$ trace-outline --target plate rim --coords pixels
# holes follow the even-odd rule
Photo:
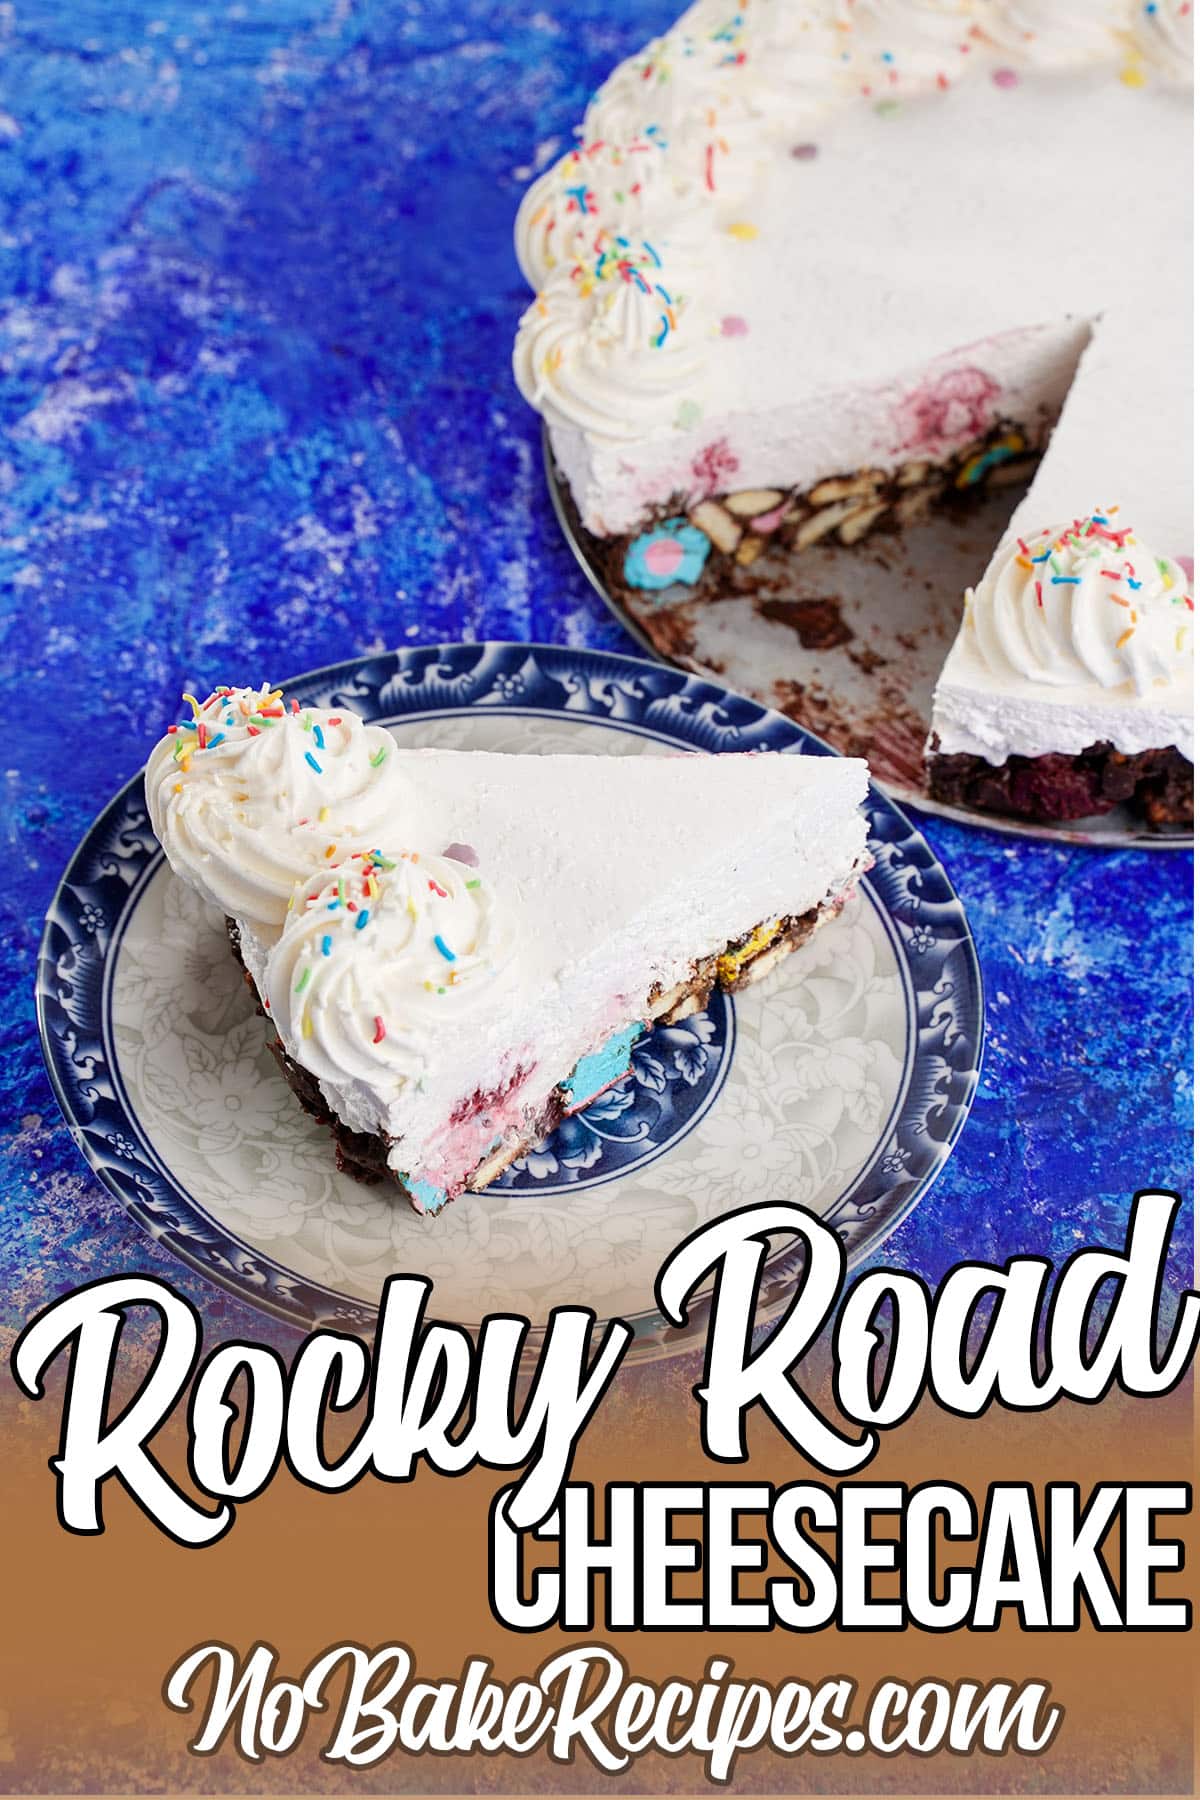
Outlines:
[[[938,800],[927,794],[872,776],[872,782],[896,804],[969,827],[1027,841],[1047,842],[1091,849],[1173,851],[1193,850],[1195,846],[1194,832],[1168,835],[1146,831],[1121,832],[1102,826],[1093,831],[987,814]],[[548,424],[542,422],[542,462],[554,515],[573,558],[594,591],[617,622],[650,658],[666,667],[679,669],[703,679],[714,679],[702,665],[672,660],[661,653],[633,616],[623,609],[606,585],[580,541],[562,494],[567,481],[555,458]],[[800,728],[815,736],[807,726]]]
[[[48,905],[38,946],[35,1005],[39,1043],[51,1088],[71,1136],[93,1176],[119,1201],[137,1225],[191,1270],[257,1310],[303,1332],[332,1323],[370,1337],[378,1317],[378,1306],[296,1273],[266,1251],[248,1245],[217,1220],[153,1148],[112,1057],[113,1105],[131,1125],[161,1180],[234,1248],[257,1264],[268,1265],[282,1277],[281,1295],[292,1285],[323,1295],[330,1304],[321,1312],[254,1285],[232,1265],[223,1268],[147,1216],[147,1207],[123,1186],[116,1169],[99,1155],[56,1062],[55,1045],[62,1035],[48,1013],[62,1001],[49,984],[57,959],[52,940],[69,890],[78,884],[79,867],[109,821],[116,823],[132,804],[144,810],[144,764],[112,794],[90,821],[68,857]],[[950,1125],[929,1165],[896,1202],[880,1204],[881,1219],[848,1250],[848,1269],[874,1254],[916,1207],[941,1175],[967,1122],[982,1073],[986,1040],[986,988],[969,915],[943,863],[901,806],[872,780],[867,804],[895,817],[910,853],[914,839],[926,854],[920,873],[942,881],[960,933],[951,947],[961,955],[966,988],[969,1065]],[[753,710],[758,725],[782,727],[800,752],[836,756],[840,754],[807,728],[712,678],[665,663],[594,648],[503,640],[468,643],[406,644],[306,670],[283,684],[290,688],[333,685],[373,664],[391,663],[397,674],[422,657],[434,664],[450,654],[518,653],[524,659],[546,656],[572,663],[676,677],[683,686],[710,690],[709,702],[731,701]],[[653,1308],[628,1316],[636,1331],[626,1361],[655,1360],[698,1347],[707,1328],[708,1296],[699,1296],[683,1331],[668,1326]],[[125,891],[101,958],[99,1016],[103,1034],[111,1027],[111,981],[127,919],[164,856],[159,848]],[[761,1326],[785,1308],[801,1258],[795,1252],[772,1259],[779,1267],[756,1319]],[[906,1098],[902,1087],[874,1150],[856,1177],[860,1185],[879,1165]],[[875,886],[873,868],[863,880],[897,950],[902,942],[895,912]],[[917,1047],[906,1080],[910,1087],[920,1054],[920,1019],[916,983],[901,963]],[[568,709],[543,705],[488,707],[491,715],[556,717]],[[412,715],[471,714],[478,704],[465,700],[449,707],[414,706]],[[535,1355],[545,1328],[533,1325],[526,1353]]]

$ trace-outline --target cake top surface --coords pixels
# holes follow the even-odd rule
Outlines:
[[[501,888],[527,936],[525,972],[550,975],[561,965],[598,949],[633,921],[663,914],[655,928],[674,944],[703,926],[701,909],[722,886],[733,890],[750,857],[786,864],[808,838],[853,816],[866,791],[866,765],[854,759],[759,753],[715,757],[684,754],[605,757],[399,749],[386,727],[365,724],[348,708],[306,708],[266,688],[221,688],[204,702],[188,697],[193,716],[169,728],[147,762],[146,786],[153,827],[177,873],[269,944],[293,917],[303,888],[345,876],[357,857],[369,861],[351,880],[355,930],[363,931],[362,883],[395,893],[415,880],[423,897],[435,892],[433,877],[412,875],[414,858],[448,858]]]

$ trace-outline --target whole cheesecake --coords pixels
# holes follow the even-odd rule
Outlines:
[[[943,503],[1002,484],[1027,490],[979,583],[935,695],[927,757],[934,794],[1033,818],[1078,817],[1129,799],[1157,824],[1190,819],[1192,747],[1191,438],[1191,6],[1126,0],[749,0],[738,11],[704,0],[606,81],[578,129],[576,146],[534,182],[517,215],[517,254],[537,296],[522,320],[514,353],[517,383],[543,416],[582,527],[596,541],[612,582],[662,610],[721,592],[722,569],[776,550],[903,529]],[[1030,539],[1097,568],[1023,581]],[[979,632],[1002,593],[1003,631]]]

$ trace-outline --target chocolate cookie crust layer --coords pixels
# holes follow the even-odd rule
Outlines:
[[[927,765],[930,795],[941,802],[1038,822],[1055,823],[1101,814],[1120,804],[1129,802],[1152,828],[1192,824],[1194,804],[1194,766],[1175,748],[1149,750],[1133,755],[1121,755],[1109,742],[1097,742],[1075,755],[1051,753],[1036,757],[1012,756],[999,766],[968,754],[942,755],[933,744]]]

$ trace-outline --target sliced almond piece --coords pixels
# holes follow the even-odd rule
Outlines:
[[[647,1017],[666,1024],[672,1024],[705,1009],[717,972],[717,957],[713,956],[698,962],[693,973],[667,991],[651,998],[647,1011]]]
[[[708,996],[702,993],[687,993],[670,1010],[668,1014],[663,1015],[663,1023],[675,1024],[702,1011],[706,1007]]]
[[[860,540],[888,510],[886,502],[862,508],[843,521],[837,531],[838,540],[845,545],[852,545]]]
[[[739,518],[753,518],[758,515],[768,513],[781,504],[784,498],[782,491],[764,488],[745,490],[726,495],[723,501],[725,508]]]
[[[911,461],[902,465],[898,471],[895,478],[898,485],[903,488],[913,487],[924,481],[929,471],[930,466],[927,462]]]
[[[717,549],[728,554],[736,549],[741,539],[743,529],[723,507],[714,501],[704,501],[688,513],[689,522],[706,534]]]
[[[523,1146],[519,1143],[507,1147],[502,1144],[484,1158],[467,1182],[467,1189],[472,1192],[482,1191],[492,1181],[521,1153]]]
[[[894,507],[894,517],[897,524],[903,528],[908,526],[926,516],[930,509],[936,492],[936,486],[912,487],[896,501]]]
[[[872,495],[883,484],[884,476],[880,473],[868,470],[853,476],[830,478],[819,483],[809,492],[808,499],[811,504],[818,507],[851,498],[864,498]]]
[[[828,506],[812,515],[800,525],[793,540],[793,549],[801,550],[820,540],[844,520],[860,510],[858,499],[852,499]]]
[[[763,537],[755,535],[746,535],[739,544],[736,554],[737,563],[744,566],[751,564],[761,553],[764,547],[765,541]]]

